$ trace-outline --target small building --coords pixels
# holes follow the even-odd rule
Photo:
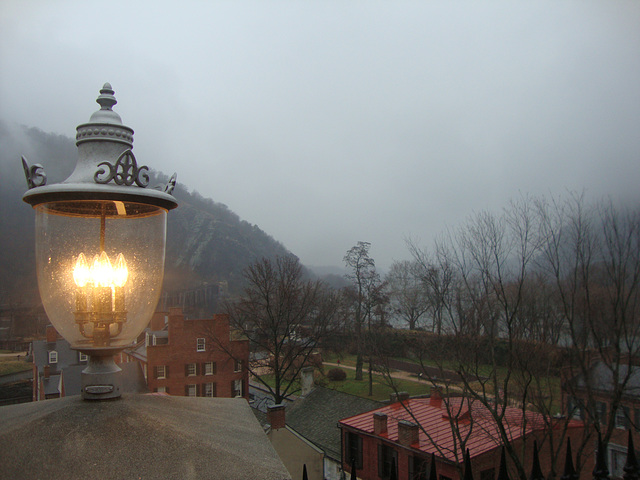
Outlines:
[[[159,312],[154,315],[149,328],[135,348],[124,350],[128,360],[140,363],[146,376],[148,388],[152,392],[165,393],[176,396],[219,397],[241,397],[248,398],[248,378],[249,344],[248,339],[236,337],[230,329],[228,315],[218,314],[206,319],[186,319],[180,308],[170,308],[168,312]]]
[[[343,478],[341,464],[341,437],[337,422],[342,418],[364,412],[384,405],[379,402],[315,385],[313,379],[313,367],[306,367],[301,370],[301,390],[299,396],[288,400],[279,405],[273,405],[265,395],[261,395],[257,386],[252,386],[252,405],[258,418],[266,429],[269,439],[293,478],[301,478],[304,464],[306,465],[309,480],[339,480]]]
[[[71,349],[69,343],[60,336],[54,327],[50,325],[46,330],[46,339],[32,342],[31,350],[33,366],[33,401],[37,401],[54,398],[59,398],[69,395],[79,395],[81,388],[81,372],[87,365],[88,357],[80,352]]]
[[[63,339],[52,325],[46,327],[46,340],[32,341],[31,348],[33,375],[32,400],[37,401],[81,394],[81,373],[88,365],[88,356],[71,348],[67,340]],[[121,364],[117,355],[116,360],[122,370],[122,391],[129,393],[146,393],[147,389],[143,374],[138,364]]]
[[[342,431],[342,465],[344,470],[351,472],[351,462],[355,461],[358,479],[367,480],[389,479],[394,464],[398,480],[427,480],[429,473],[431,457],[435,454],[436,470],[440,480],[459,478],[463,464],[463,453],[452,426],[452,420],[459,430],[461,438],[466,438],[465,446],[469,451],[474,478],[482,480],[496,478],[500,463],[501,443],[497,424],[486,408],[479,403],[461,397],[444,400],[435,388],[430,398],[410,398],[405,394],[398,394],[400,400],[383,407],[342,420],[338,423]],[[526,429],[522,410],[507,406],[504,418],[503,426],[516,448],[521,448],[524,441],[529,437],[536,437],[542,432],[543,418],[534,412],[526,412]],[[551,462],[547,449],[540,451],[540,461],[546,472]],[[531,467],[534,448],[526,448],[527,455],[523,463],[528,472]],[[583,431],[583,422],[574,422],[570,427],[570,435]]]

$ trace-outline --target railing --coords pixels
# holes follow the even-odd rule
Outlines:
[[[640,466],[636,458],[632,434],[629,430],[626,462],[623,468],[623,480],[640,480]],[[595,466],[592,475],[593,480],[609,480],[609,472],[606,459],[605,451],[603,447],[601,438],[599,435]],[[579,476],[575,469],[573,461],[570,437],[567,442],[564,471],[559,480],[578,480]],[[534,440],[534,447],[532,467],[529,480],[546,480],[539,462],[537,443]],[[503,446],[501,453],[500,466],[496,480],[510,480],[506,465],[505,450]],[[464,459],[464,475],[463,480],[473,480],[469,450],[467,449]],[[435,455],[432,455],[428,480],[438,480],[436,468]],[[391,461],[391,473],[388,480],[398,480],[395,459]],[[356,464],[353,460],[351,466],[350,480],[357,480]],[[306,463],[303,467],[302,480],[308,480]]]

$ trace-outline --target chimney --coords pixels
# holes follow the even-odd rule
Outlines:
[[[440,387],[432,387],[430,397],[430,406],[437,408],[441,408],[442,402],[442,392]]]
[[[419,442],[419,427],[417,424],[403,420],[398,421],[398,441],[402,446],[410,447],[415,444]]]
[[[168,316],[167,312],[154,312],[154,313],[150,322],[150,331],[162,331],[165,326],[167,322]]]
[[[277,430],[285,427],[285,405],[281,404],[271,406],[267,407],[267,420],[270,425],[272,430]]]
[[[50,375],[50,367],[49,365],[45,365],[43,368],[43,371],[44,379],[49,379]]]
[[[51,343],[56,342],[58,338],[58,334],[55,328],[51,325],[47,325],[46,330],[46,339],[47,343]]]
[[[398,392],[398,397],[397,395],[398,401],[405,402],[409,400],[409,394],[410,393],[402,391],[404,392]]]
[[[314,369],[312,366],[308,366],[301,369],[301,375],[300,379],[301,387],[301,396],[306,397],[313,390],[314,386]]]
[[[387,432],[387,415],[381,412],[373,413],[374,429],[374,434],[379,435]]]

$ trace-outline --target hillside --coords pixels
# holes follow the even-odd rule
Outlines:
[[[291,255],[285,247],[256,226],[242,220],[225,205],[206,198],[178,183],[174,194],[180,206],[168,215],[167,249],[165,277],[165,292],[169,295],[200,288],[220,282],[227,282],[230,293],[238,291],[241,285],[241,272],[250,262],[263,257],[273,258],[278,255]],[[48,176],[48,184],[65,180],[74,167],[77,156],[75,142],[68,137],[48,134],[37,129],[13,126],[0,122],[0,243],[0,304],[22,304],[38,300],[34,256],[34,214],[30,206],[20,200],[27,187],[20,161],[21,154],[31,163],[42,163]],[[164,173],[152,172],[151,185],[166,182],[168,177]]]

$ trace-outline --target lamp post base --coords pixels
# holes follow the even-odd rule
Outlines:
[[[88,365],[82,372],[81,376],[82,394],[82,398],[86,400],[98,400],[119,398],[121,396],[122,370],[115,364],[112,351],[110,355],[97,355],[96,352],[87,352],[89,355],[89,361]]]

